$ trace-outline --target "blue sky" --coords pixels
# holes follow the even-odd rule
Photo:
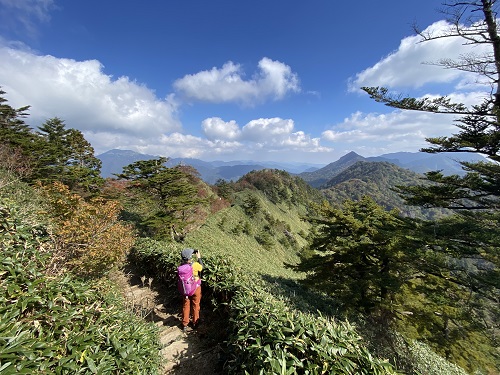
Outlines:
[[[97,154],[116,148],[169,157],[192,157],[207,160],[288,161],[327,164],[352,151],[367,157],[400,151],[415,152],[426,146],[425,137],[449,135],[456,131],[450,117],[397,111],[370,100],[359,86],[384,86],[411,96],[448,95],[467,104],[473,102],[482,91],[470,76],[424,63],[468,52],[461,40],[445,39],[419,44],[411,25],[437,30],[446,27],[438,0],[360,0],[353,2],[325,0],[302,1],[290,0],[182,0],[113,1],[91,0],[0,0],[0,83],[11,106],[31,105],[28,124],[35,128],[49,118],[60,117],[68,127],[81,130]]]

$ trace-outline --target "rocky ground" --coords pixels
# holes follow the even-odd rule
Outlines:
[[[195,374],[200,375],[221,374],[221,350],[220,341],[223,340],[224,322],[202,298],[199,327],[195,329],[188,327],[188,331],[184,333],[181,327],[181,300],[176,288],[166,288],[152,280],[129,273],[120,273],[115,277],[123,292],[129,308],[146,320],[154,322],[160,328],[161,354],[165,360],[161,375],[176,374],[180,375]]]

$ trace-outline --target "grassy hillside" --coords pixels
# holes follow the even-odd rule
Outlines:
[[[202,227],[188,235],[185,240],[185,245],[201,249],[203,253],[217,255],[233,260],[236,264],[240,265],[245,272],[298,279],[304,276],[286,268],[286,264],[297,264],[299,259],[298,252],[306,243],[304,237],[308,230],[308,224],[300,219],[304,209],[294,206],[289,207],[282,204],[271,204],[260,191],[238,193],[237,200],[241,203],[250,196],[257,197],[261,209],[252,217],[247,215],[241,205],[237,204],[218,212],[210,217]]]

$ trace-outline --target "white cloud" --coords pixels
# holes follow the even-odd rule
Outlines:
[[[62,59],[47,55],[43,56],[7,47],[0,47],[0,59],[2,66],[0,73],[0,81],[8,96],[9,102],[14,106],[31,105],[31,119],[27,122],[37,122],[33,127],[38,126],[48,118],[57,116],[65,120],[68,127],[73,127],[85,132],[121,132],[135,136],[152,137],[162,133],[181,130],[181,125],[177,118],[178,105],[172,95],[160,101],[151,90],[125,77],[115,79],[103,73],[103,67],[98,60],[77,61],[70,59]]]
[[[211,160],[239,154],[243,148],[241,143],[236,141],[211,140],[186,134],[177,133],[173,133],[168,135],[164,135],[157,139],[143,146],[139,145],[131,145],[131,149],[135,150],[142,153],[151,153],[169,157],[183,157],[196,158],[204,160]]]
[[[381,60],[376,64],[359,73],[350,82],[349,91],[356,91],[363,86],[381,86],[400,91],[404,88],[418,89],[419,98],[435,98],[446,95],[455,103],[462,103],[469,106],[480,103],[489,95],[487,87],[479,85],[477,74],[442,67],[435,64],[444,59],[459,61],[464,56],[481,56],[487,54],[488,46],[478,45],[466,45],[463,38],[457,37],[444,38],[423,42],[419,36],[412,36],[402,39],[398,49]],[[413,152],[420,148],[430,146],[424,139],[434,137],[449,136],[459,131],[454,121],[458,116],[412,111],[395,110],[385,114],[355,112],[342,122],[323,132],[322,139],[338,147],[347,145],[353,150],[365,156],[373,156],[388,152],[403,151]],[[426,28],[423,32],[433,35],[444,35],[452,26],[445,21],[439,21]],[[429,87],[429,93],[422,92]],[[433,94],[433,90],[441,92]]]
[[[242,128],[248,131],[243,131],[233,120],[226,122],[219,118],[207,118],[201,123],[206,138],[176,132],[158,136],[138,137],[122,132],[86,132],[85,137],[92,145],[98,154],[116,147],[132,150],[146,154],[170,157],[188,157],[206,160],[241,160],[245,159],[258,160],[292,161],[297,159],[298,152],[310,155],[309,159],[302,157],[302,161],[318,162],[316,156],[331,153],[332,148],[321,146],[319,138],[314,138],[302,131],[293,131],[293,121],[276,118],[252,120]]]
[[[234,120],[227,122],[218,117],[214,117],[203,120],[202,125],[202,129],[206,137],[211,140],[235,140],[239,138],[241,134],[239,127]]]
[[[332,151],[331,149],[320,145],[320,138],[314,138],[302,131],[294,131],[294,121],[290,119],[272,118],[262,118],[250,121],[240,129],[239,125],[234,121],[226,122],[219,118],[208,118],[203,121],[202,126],[204,132],[208,139],[214,142],[218,142],[219,147],[228,146],[232,147],[235,143],[229,141],[237,141],[238,146],[244,146],[248,154],[274,152],[286,150],[298,150],[309,153],[326,152]]]
[[[247,158],[256,160],[277,159],[287,160],[287,151],[300,150],[307,153],[329,152],[329,148],[321,147],[318,139],[303,132],[294,130],[294,122],[290,119],[273,118],[253,120],[241,127],[233,120],[227,122],[217,117],[207,118],[200,124],[205,138],[181,133],[181,124],[177,117],[181,102],[172,94],[162,100],[157,98],[153,91],[127,77],[114,78],[104,73],[102,64],[96,60],[79,61],[46,55],[39,55],[23,45],[16,45],[0,39],[0,59],[2,66],[0,73],[0,81],[10,105],[14,107],[30,105],[30,116],[26,122],[35,129],[48,118],[59,117],[65,121],[67,127],[81,130],[98,154],[113,148],[129,149],[144,153],[172,157],[196,157],[207,160],[216,158],[235,159]],[[233,77],[235,82],[240,81],[244,87],[254,90],[246,99],[265,94],[278,98],[291,91],[298,90],[298,83],[288,67],[283,64],[263,58],[260,63],[261,72],[252,81],[243,82],[238,74]],[[212,83],[217,87],[220,82],[216,78]],[[268,155],[279,151],[279,157]]]
[[[262,119],[253,120],[247,123],[242,130],[242,137],[247,140],[254,142],[265,142],[281,140],[289,136],[294,128],[294,123],[292,119],[270,118],[260,118]]]
[[[439,66],[433,65],[440,60],[447,58],[458,61],[461,55],[469,53],[482,54],[487,50],[487,46],[477,46],[464,45],[464,39],[459,37],[443,38],[420,43],[420,36],[412,36],[402,39],[398,49],[381,60],[373,66],[359,73],[351,80],[349,89],[354,92],[363,86],[380,86],[392,88],[418,88],[430,83],[454,83],[456,88],[470,87],[474,80],[474,76],[470,73],[463,72],[453,69],[445,69]],[[423,31],[438,34],[450,28],[450,24],[444,21],[438,21]]]
[[[259,63],[259,72],[249,80],[245,80],[241,65],[228,62],[219,69],[215,67],[209,70],[186,76],[174,82],[174,86],[181,94],[189,99],[214,103],[235,102],[247,105],[253,105],[270,98],[274,100],[281,99],[291,92],[300,92],[298,76],[293,72],[290,67],[278,61],[274,61],[268,58],[262,58]]]

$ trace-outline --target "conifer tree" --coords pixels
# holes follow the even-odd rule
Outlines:
[[[317,216],[310,216],[307,220],[316,228],[309,247],[317,255],[305,257],[299,267],[300,270],[311,272],[306,282],[331,294],[342,303],[343,309],[348,312],[356,311],[368,314],[377,313],[393,315],[398,313],[393,301],[395,295],[414,273],[421,243],[411,238],[414,220],[401,218],[397,210],[387,211],[375,203],[372,198],[366,196],[358,201],[346,201],[342,209],[334,208],[325,202],[319,207]]]
[[[174,240],[181,240],[185,234],[185,229],[191,222],[192,211],[198,205],[205,201],[198,196],[197,182],[198,178],[189,173],[181,165],[170,169],[164,165],[169,159],[163,157],[156,159],[135,162],[123,168],[123,172],[117,175],[118,178],[130,181],[129,188],[133,190],[143,198],[149,201],[149,209],[142,219],[142,224],[149,229],[151,235],[161,238],[170,238]]]
[[[462,176],[445,176],[440,170],[426,173],[427,184],[410,187],[399,186],[398,190],[408,203],[425,207],[440,207],[453,210],[456,216],[437,222],[427,223],[420,235],[426,240],[433,258],[426,270],[429,281],[432,277],[437,286],[432,294],[426,287],[427,297],[449,307],[448,312],[441,309],[440,325],[445,339],[441,345],[452,345],[450,326],[460,327],[473,326],[475,333],[481,330],[490,334],[483,342],[491,340],[492,346],[499,347],[498,326],[498,312],[500,281],[500,192],[500,128],[500,39],[497,17],[497,0],[451,0],[444,3],[449,25],[448,29],[437,34],[425,33],[416,28],[423,42],[446,38],[463,38],[464,44],[473,46],[486,45],[491,48],[487,53],[479,53],[472,49],[457,60],[444,58],[434,63],[439,66],[475,74],[478,82],[485,86],[484,100],[470,106],[454,102],[448,97],[428,97],[420,98],[404,97],[383,87],[362,87],[372,99],[397,109],[456,115],[455,122],[459,132],[450,136],[427,138],[430,146],[421,150],[430,153],[453,152],[483,154],[489,161],[461,163],[466,174]],[[473,343],[462,344],[462,350],[470,350]],[[453,293],[445,285],[455,285]],[[464,329],[459,333],[464,337]],[[446,355],[454,355],[448,351]]]
[[[500,257],[498,240],[500,231],[500,168],[498,164],[500,160],[500,88],[498,84],[500,80],[500,37],[496,20],[496,1],[492,0],[470,1],[452,1],[447,3],[450,20],[450,29],[440,34],[434,35],[420,33],[424,42],[440,38],[462,37],[469,44],[490,44],[491,52],[483,55],[467,54],[458,61],[443,59],[436,63],[445,67],[476,73],[480,79],[494,89],[481,103],[468,107],[461,103],[454,103],[446,97],[416,99],[389,93],[386,88],[376,87],[367,87],[363,88],[372,98],[394,108],[435,113],[450,113],[458,115],[456,122],[459,132],[451,136],[430,138],[426,139],[432,146],[421,150],[429,153],[452,152],[477,152],[486,156],[492,161],[476,162],[461,162],[466,172],[465,176],[445,176],[439,171],[430,172],[425,175],[430,184],[397,188],[409,204],[431,207],[441,207],[453,210],[460,217],[453,221],[448,221],[437,230],[433,227],[434,239],[442,244],[446,242],[447,246],[441,246],[454,258],[467,258],[479,265],[485,263],[489,265],[487,275],[483,272],[475,273],[476,290],[486,296],[494,299],[500,287],[499,275]],[[462,229],[463,225],[469,225],[469,230]]]
[[[7,104],[7,99],[3,96],[7,93],[0,88],[0,167],[7,169],[15,173],[19,176],[25,178],[31,174],[33,161],[33,155],[32,150],[37,140],[30,126],[26,124],[24,120],[28,115],[29,105],[16,109]]]
[[[100,176],[101,161],[94,156],[94,149],[79,130],[73,129],[67,129],[64,121],[56,117],[48,120],[39,127],[38,135],[40,139],[39,146],[36,151],[38,158],[36,178],[46,183],[50,183],[56,181],[60,181],[71,188],[71,190],[78,190],[84,194],[97,190],[98,187],[102,185],[103,180]]]
[[[4,144],[8,144],[15,146],[25,145],[32,138],[31,127],[24,122],[24,118],[28,116],[28,110],[31,106],[26,106],[16,109],[7,104],[7,99],[3,98],[6,92],[0,88],[0,139]]]

